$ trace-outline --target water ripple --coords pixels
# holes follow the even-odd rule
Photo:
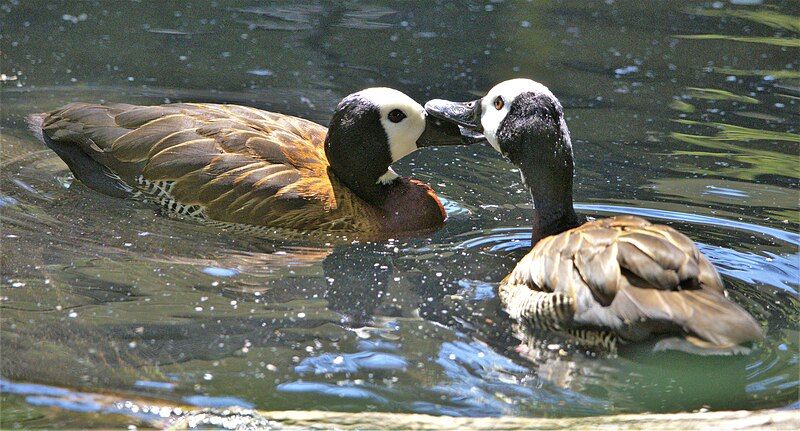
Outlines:
[[[615,213],[635,215],[644,217],[716,226],[728,229],[735,229],[757,233],[777,239],[796,246],[800,247],[800,234],[796,233],[754,224],[738,221],[702,215],[648,208],[641,208],[622,206],[595,204],[576,204],[575,208],[580,210],[610,213]]]
[[[367,399],[383,403],[389,402],[385,398],[374,393],[366,389],[350,384],[344,384],[340,385],[324,383],[297,381],[279,384],[276,389],[279,391],[289,393],[307,393],[316,394],[341,398],[362,399]]]
[[[193,395],[184,397],[183,401],[191,405],[203,407],[217,407],[222,408],[235,406],[249,409],[254,407],[254,405],[237,397],[227,396],[215,396]]]
[[[408,366],[408,362],[402,357],[392,354],[377,352],[360,352],[349,354],[331,354],[327,353],[318,356],[305,358],[300,364],[295,367],[295,371],[301,374],[311,372],[315,374],[340,373],[354,373],[360,370],[403,370]]]

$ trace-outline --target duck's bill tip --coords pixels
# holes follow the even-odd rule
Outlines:
[[[429,116],[455,123],[466,128],[474,130],[478,132],[483,132],[480,121],[481,113],[480,100],[468,102],[456,102],[440,99],[435,99],[428,101],[425,105],[426,112]]]
[[[430,115],[426,115],[426,124],[424,132],[417,141],[417,148],[437,146],[470,145],[481,142],[482,135],[467,130],[455,123],[438,118]]]
[[[435,99],[428,101],[425,105],[428,124],[435,124],[435,127],[441,130],[447,130],[448,134],[457,133],[459,137],[459,142],[454,145],[469,145],[486,142],[480,124],[480,106],[479,101],[465,102],[456,102],[440,99]]]

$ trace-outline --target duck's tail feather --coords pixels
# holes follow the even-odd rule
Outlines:
[[[34,135],[38,140],[44,143],[43,126],[47,114],[43,113],[34,113],[36,114],[31,114],[26,117],[26,121],[29,129]]]
[[[624,297],[615,298],[615,304],[627,319],[634,322],[641,319],[653,321],[659,330],[672,328],[684,333],[685,341],[699,349],[721,350],[730,349],[743,344],[762,340],[764,336],[762,328],[750,314],[738,305],[721,294],[705,290],[664,291],[649,289],[629,288],[620,292]]]
[[[116,174],[86,153],[81,146],[71,142],[64,142],[51,139],[43,130],[43,125],[47,114],[31,114],[27,118],[28,127],[37,138],[55,152],[67,165],[75,177],[91,189],[114,197],[127,198],[135,195],[135,190],[127,184]]]

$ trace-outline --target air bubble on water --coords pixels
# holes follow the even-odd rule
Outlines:
[[[627,75],[633,73],[635,73],[639,71],[638,67],[634,65],[630,65],[615,69],[615,74],[619,76]]]
[[[239,274],[239,270],[235,268],[208,267],[206,267],[201,270],[205,274],[217,277],[232,277]]]
[[[300,98],[300,103],[301,101],[304,105],[305,104],[311,108],[315,108],[315,106],[308,97],[302,96]]]
[[[252,69],[247,71],[247,73],[252,75],[264,77],[271,77],[275,75],[275,74],[272,70],[266,69]]]
[[[74,24],[76,24],[79,22],[85,21],[88,17],[87,13],[82,13],[76,16],[68,14],[66,14],[62,15],[62,20],[70,22]]]

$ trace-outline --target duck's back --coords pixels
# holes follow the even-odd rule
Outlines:
[[[682,333],[692,344],[702,347],[724,348],[759,339],[763,336],[760,327],[747,312],[726,297],[722,281],[716,270],[687,237],[667,226],[652,224],[638,217],[623,216],[592,221],[572,230],[543,239],[522,259],[500,286],[500,297],[511,314],[525,314],[520,308],[526,306],[523,285],[532,291],[559,293],[566,299],[562,312],[573,327],[609,329],[628,340],[640,340],[659,333]]]
[[[111,195],[124,197],[142,194],[156,201],[170,212],[224,224],[307,230],[348,231],[369,231],[374,223],[373,210],[328,173],[329,165],[324,151],[325,127],[304,119],[235,105],[201,104],[170,104],[158,106],[138,106],[122,104],[101,105],[75,103],[31,119],[31,128],[41,130],[43,140],[68,164],[75,176],[91,188]]]

